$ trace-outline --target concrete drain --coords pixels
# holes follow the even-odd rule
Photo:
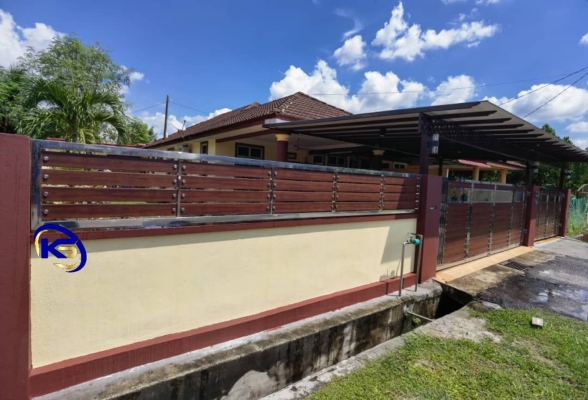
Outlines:
[[[530,268],[530,266],[511,260],[510,260],[500,264],[506,267],[520,271],[524,271]]]

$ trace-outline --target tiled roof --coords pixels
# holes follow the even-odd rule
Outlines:
[[[305,94],[301,92],[296,93],[264,104],[254,103],[248,105],[217,116],[189,127],[184,130],[170,135],[165,139],[160,139],[147,145],[146,147],[154,147],[163,144],[173,142],[179,139],[185,140],[189,140],[192,136],[199,135],[209,132],[213,134],[216,129],[229,127],[229,126],[264,117],[274,117],[278,118],[282,117],[292,120],[304,120],[335,117],[351,115],[351,113],[335,107]]]

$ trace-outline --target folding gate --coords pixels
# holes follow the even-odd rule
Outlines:
[[[498,250],[520,245],[522,241],[525,206],[525,187],[491,183],[452,181],[445,179],[443,186],[443,197],[440,228],[440,240],[438,256],[438,264],[451,263],[471,257],[487,254]]]
[[[562,199],[563,195],[560,191],[541,189],[538,197],[539,201],[536,222],[535,240],[539,240],[551,237],[558,236],[560,225]]]

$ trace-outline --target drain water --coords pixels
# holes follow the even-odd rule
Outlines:
[[[509,268],[521,271],[524,271],[531,267],[530,266],[511,260],[508,261],[500,264],[502,265]]]

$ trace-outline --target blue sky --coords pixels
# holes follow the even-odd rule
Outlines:
[[[337,1],[331,0],[299,0],[290,2],[218,0],[214,2],[177,1],[127,1],[1,0],[0,5],[0,65],[9,65],[29,45],[42,49],[55,34],[75,33],[86,43],[98,42],[111,49],[115,62],[137,70],[126,96],[135,111],[161,103],[169,93],[172,101],[170,111],[174,125],[192,124],[229,109],[284,96],[300,90],[355,113],[489,98],[499,104],[588,66],[588,1],[506,0]],[[588,147],[588,75],[528,118],[539,126],[548,121],[561,136],[568,135],[581,147]],[[551,99],[584,74],[588,69],[505,105],[509,110],[522,117]],[[134,113],[159,131],[163,123],[162,105]]]

